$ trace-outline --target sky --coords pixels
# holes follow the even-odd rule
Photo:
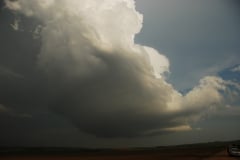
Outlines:
[[[236,0],[214,0],[210,1],[174,0],[79,0],[20,0],[14,1],[6,0],[0,2],[0,118],[0,145],[5,146],[53,146],[98,148],[107,147],[139,147],[181,144],[240,139],[240,131],[238,123],[240,119],[240,80],[239,76],[240,68],[240,18],[240,3]]]

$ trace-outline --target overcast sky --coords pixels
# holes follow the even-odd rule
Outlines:
[[[103,0],[26,0],[8,1],[1,1],[0,22],[0,127],[0,145],[7,146],[62,146],[105,147],[154,146],[240,139],[240,131],[238,123],[240,119],[240,80],[239,76],[240,68],[240,3],[236,0],[203,0],[199,1],[185,0]]]

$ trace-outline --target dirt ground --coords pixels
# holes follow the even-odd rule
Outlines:
[[[77,155],[68,155],[64,156],[52,155],[49,156],[45,155],[36,156],[38,155],[12,156],[13,155],[4,156],[0,157],[0,160],[240,160],[240,157],[229,157],[225,149],[224,150],[218,151],[207,151],[209,150],[200,151],[194,150],[190,151],[186,150],[170,151],[162,151],[138,152],[140,151],[131,153],[133,152],[112,153],[108,154],[108,153],[101,154]]]
[[[223,151],[222,151],[210,157],[206,158],[206,160],[240,160],[240,157],[229,157],[226,150],[225,150]]]

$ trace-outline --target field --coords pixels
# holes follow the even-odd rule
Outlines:
[[[227,153],[226,148],[229,143],[217,142],[209,143],[188,145],[174,146],[164,147],[142,148],[118,149],[90,149],[68,148],[6,148],[2,148],[0,154],[0,160],[61,160],[176,160],[236,160],[240,159],[240,157],[229,157]]]

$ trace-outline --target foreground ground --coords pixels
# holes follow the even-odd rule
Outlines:
[[[75,150],[69,149],[51,149],[46,148],[30,149],[21,150],[21,152],[15,149],[15,151],[7,152],[7,154],[2,154],[9,150],[3,150],[0,153],[0,160],[240,160],[240,157],[229,157],[227,153],[226,148],[227,144],[221,143],[209,143],[207,144],[189,145],[166,147],[145,148],[125,149],[119,149],[97,150],[85,150],[79,149]]]
[[[240,160],[240,158],[234,157],[229,157],[226,152],[225,150],[218,153],[211,155],[205,154],[207,153],[199,154],[201,153],[196,154],[190,153],[167,154],[162,153],[142,154],[141,153],[137,154],[117,155],[98,155],[80,156],[82,155],[74,156],[14,156],[0,157],[1,160],[176,160],[225,160]]]

